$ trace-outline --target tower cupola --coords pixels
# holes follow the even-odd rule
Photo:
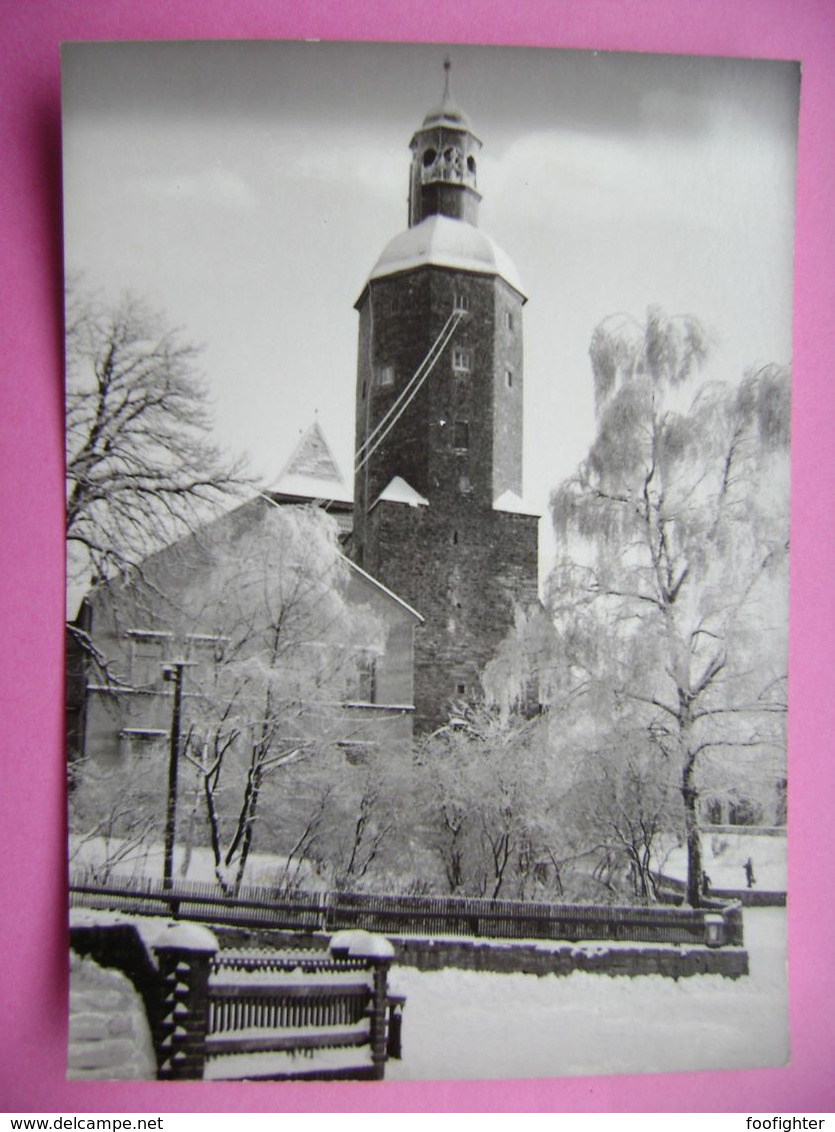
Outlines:
[[[409,199],[409,227],[414,227],[429,216],[441,215],[476,225],[481,197],[477,190],[477,164],[482,142],[473,132],[467,115],[457,106],[452,97],[450,80],[451,64],[448,56],[444,62],[445,80],[442,102],[426,115],[420,128],[414,135],[411,142],[412,157]]]

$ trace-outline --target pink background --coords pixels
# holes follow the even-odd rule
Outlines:
[[[294,3],[289,0],[242,0],[234,7],[223,0],[0,0],[2,316],[0,320],[0,451],[3,457],[0,688],[3,763],[0,784],[0,903],[4,918],[0,967],[0,1103],[5,1111],[477,1111],[817,1111],[835,1109],[835,908],[832,885],[835,844],[835,776],[831,764],[835,695],[829,669],[833,655],[835,550],[833,533],[835,400],[835,207],[835,7],[830,0],[460,0],[405,0],[395,14],[386,0]],[[790,968],[792,1063],[787,1069],[511,1082],[309,1086],[66,1082],[65,820],[62,763],[62,622],[63,612],[60,141],[59,44],[69,39],[312,38],[496,43],[799,59],[803,62],[795,287],[790,774]]]

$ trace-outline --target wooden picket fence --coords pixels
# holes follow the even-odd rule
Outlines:
[[[103,884],[92,875],[76,872],[70,878],[70,904],[185,919],[207,923],[311,933],[356,928],[391,936],[468,937],[512,940],[533,939],[576,941],[589,940],[699,945],[705,941],[705,914],[720,914],[724,922],[724,945],[741,946],[743,942],[742,914],[737,905],[698,910],[666,906],[587,906],[435,896],[414,896],[343,892],[276,891],[265,886],[243,886],[235,896],[226,896],[212,883],[177,880],[168,889],[157,879],[113,876]]]
[[[387,1053],[390,1004],[387,994],[385,970],[377,972],[374,963],[366,959],[335,959],[327,953],[220,952],[213,959],[208,985],[208,1014],[205,1047],[204,1079],[271,1079],[309,1077],[382,1077]]]

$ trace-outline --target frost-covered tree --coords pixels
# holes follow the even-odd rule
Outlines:
[[[772,365],[747,374],[738,385],[711,383],[695,388],[694,376],[707,354],[706,334],[693,318],[669,318],[651,309],[644,327],[628,319],[607,320],[596,331],[591,345],[599,428],[585,462],[553,495],[551,508],[562,557],[549,579],[548,599],[561,639],[567,641],[576,681],[586,686],[590,714],[610,723],[619,703],[629,718],[631,735],[638,720],[648,744],[675,768],[688,861],[687,899],[699,904],[702,873],[699,828],[699,791],[714,789],[721,772],[739,782],[761,779],[783,758],[786,666],[789,388],[787,371]]]
[[[230,891],[241,884],[253,845],[290,855],[288,884],[317,827],[316,807],[299,804],[304,823],[285,821],[300,782],[287,773],[295,767],[319,780],[330,767],[329,786],[337,792],[346,749],[367,739],[364,714],[345,710],[344,703],[357,700],[366,661],[384,650],[386,628],[379,617],[349,592],[352,567],[340,552],[336,523],[320,508],[279,506],[261,495],[145,560],[140,573],[96,586],[88,599],[94,631],[124,692],[96,699],[95,727],[114,735],[138,732],[148,738],[127,752],[99,747],[95,757],[113,769],[105,778],[84,776],[74,792],[74,834],[86,834],[80,819],[93,813],[85,795],[97,781],[135,803],[136,813],[155,818],[160,829],[165,808],[168,739],[173,719],[171,684],[164,681],[165,668],[182,667],[179,725],[178,842],[186,847],[210,845],[217,881]],[[129,773],[141,760],[150,774],[141,795],[134,792]],[[366,835],[354,862],[364,859],[372,824],[365,820]],[[286,790],[290,806],[281,805]]]
[[[551,780],[555,768],[543,746],[544,730],[540,721],[526,719],[517,713],[508,715],[482,704],[473,706],[457,718],[455,725],[442,729],[425,742],[418,755],[415,780],[422,840],[431,848],[441,866],[446,887],[452,894],[524,899],[531,896],[541,881],[543,862],[551,859],[553,826],[552,817],[555,789]]]
[[[240,886],[258,825],[274,820],[275,808],[263,819],[259,808],[266,783],[282,769],[350,744],[356,724],[341,708],[359,679],[363,657],[383,651],[385,628],[369,608],[346,600],[349,564],[339,551],[335,524],[319,508],[279,507],[261,498],[218,521],[193,542],[191,560],[185,555],[181,568],[194,569],[196,582],[180,594],[171,623],[197,624],[212,657],[187,672],[188,698],[183,709],[184,756],[197,775],[218,879],[224,886]]]

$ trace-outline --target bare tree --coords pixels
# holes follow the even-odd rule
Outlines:
[[[104,883],[113,871],[143,863],[153,848],[153,841],[160,832],[163,788],[158,768],[145,761],[133,762],[117,766],[102,765],[91,759],[76,759],[69,766],[69,863],[74,868],[87,869],[97,883]]]
[[[227,460],[210,438],[211,420],[205,386],[197,368],[200,351],[141,300],[128,294],[109,307],[74,282],[68,289],[66,301],[66,456],[67,502],[66,528],[70,580],[91,577],[95,582],[138,567],[147,556],[206,517],[206,509],[223,501],[243,483],[243,464]]]

